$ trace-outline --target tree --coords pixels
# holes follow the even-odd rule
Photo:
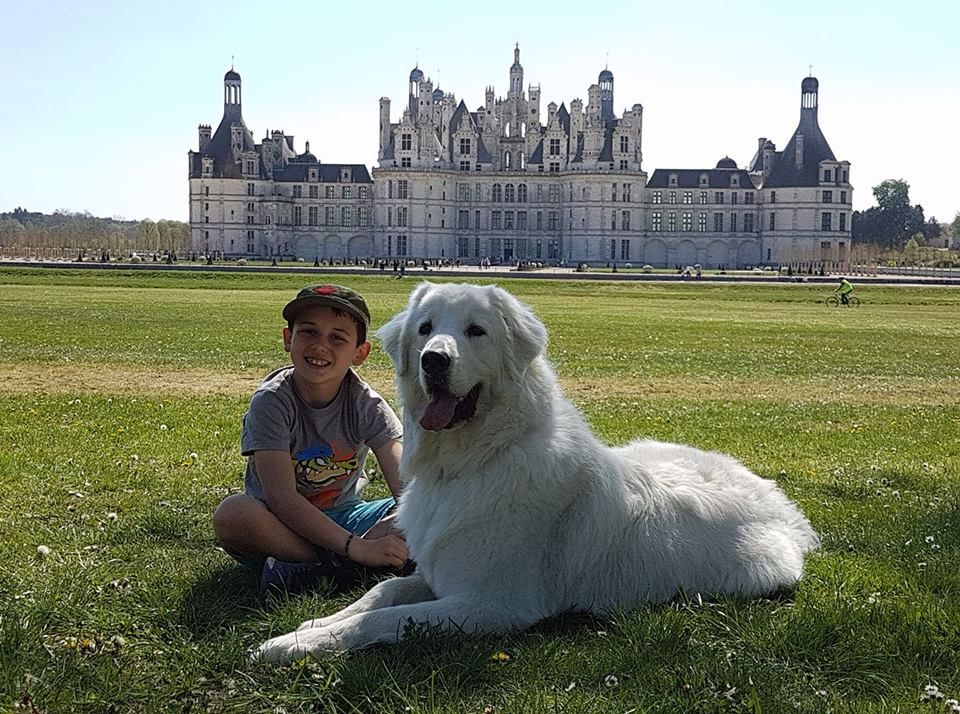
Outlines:
[[[958,212],[952,222],[948,225],[947,230],[950,235],[956,240],[960,240],[960,212]]]
[[[921,231],[924,237],[925,242],[929,245],[933,245],[933,242],[937,240],[943,231],[943,227],[935,217],[930,217],[922,226]]]
[[[901,179],[888,179],[873,188],[873,193],[878,205],[863,212],[854,212],[852,227],[854,240],[877,244],[887,247],[902,246],[914,234],[923,230],[924,224],[923,210],[921,206],[911,206],[909,200],[909,184]]]

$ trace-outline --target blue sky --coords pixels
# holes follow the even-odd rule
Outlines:
[[[616,112],[638,102],[644,105],[643,169],[709,167],[726,154],[746,165],[763,135],[783,148],[799,120],[800,83],[811,65],[820,82],[820,124],[838,159],[851,161],[855,209],[873,205],[872,187],[888,177],[908,180],[911,200],[944,222],[960,211],[960,137],[960,3],[919,0],[912,2],[721,2],[647,3],[499,2],[338,3],[314,2],[85,2],[81,0],[34,3],[0,0],[4,31],[0,49],[0,131],[6,143],[4,167],[0,174],[0,211],[21,207],[48,212],[62,208],[110,217],[187,219],[187,151],[197,145],[197,123],[217,124],[222,116],[222,78],[232,61],[243,79],[243,115],[256,140],[274,128],[295,135],[298,152],[306,139],[320,161],[376,163],[379,97],[391,96],[395,122],[405,97],[409,71],[415,64],[473,109],[481,105],[486,84],[505,96],[514,43],[520,42],[525,84],[540,84],[544,116],[547,103],[582,98],[607,63],[615,76]]]

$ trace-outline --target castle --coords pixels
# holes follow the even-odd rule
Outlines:
[[[614,74],[605,68],[587,91],[587,102],[549,103],[543,116],[539,86],[524,87],[524,70],[516,47],[505,98],[487,86],[483,105],[472,112],[463,100],[435,86],[418,67],[409,74],[408,96],[398,121],[392,122],[390,98],[380,98],[378,165],[371,174],[363,164],[323,164],[309,150],[297,154],[293,137],[275,129],[256,144],[241,115],[241,77],[232,69],[224,76],[224,113],[218,128],[200,124],[198,150],[189,152],[190,226],[193,249],[204,254],[267,259],[339,260],[412,258],[502,262],[531,261],[601,264],[626,263],[667,267],[701,264],[705,268],[814,263],[845,264],[850,254],[852,199],[849,161],[837,161],[818,124],[818,80],[807,76],[801,83],[800,122],[783,150],[761,137],[750,163],[742,167],[728,157],[705,169],[656,169],[650,176],[642,169],[643,107],[637,102],[618,116],[614,110]]]

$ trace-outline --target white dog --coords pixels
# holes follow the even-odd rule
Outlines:
[[[348,650],[398,641],[412,624],[459,631],[495,632],[525,628],[545,618],[569,611],[602,613],[633,604],[666,601],[678,592],[754,596],[794,585],[802,575],[805,554],[817,547],[818,539],[809,522],[774,482],[759,478],[730,456],[644,439],[613,449],[599,442],[577,409],[560,392],[554,371],[545,356],[547,330],[531,311],[501,288],[424,283],[412,293],[408,306],[377,333],[396,367],[398,393],[403,407],[404,445],[401,472],[407,481],[397,515],[418,570],[412,575],[381,582],[351,606],[327,618],[305,622],[297,631],[265,642],[256,654],[272,661],[287,661],[312,653]]]

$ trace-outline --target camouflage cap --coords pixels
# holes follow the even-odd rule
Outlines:
[[[319,306],[328,307],[348,313],[367,327],[370,325],[370,314],[364,298],[357,292],[347,287],[331,284],[319,284],[306,287],[300,290],[295,298],[285,306],[282,313],[283,317],[288,323],[292,323],[301,312],[306,308]]]

